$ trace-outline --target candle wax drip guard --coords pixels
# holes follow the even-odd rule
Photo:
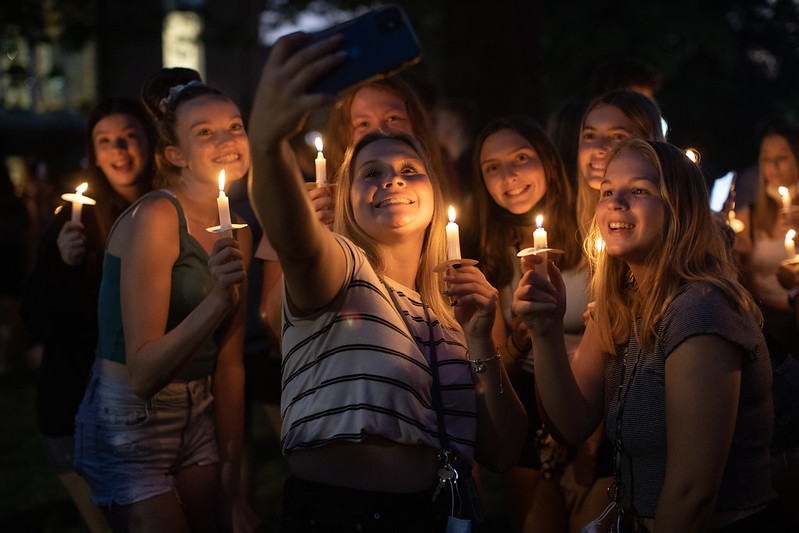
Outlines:
[[[529,247],[522,250],[517,253],[517,257],[523,257],[531,255],[536,255],[540,253],[565,253],[564,250],[556,249],[547,247],[539,248]]]

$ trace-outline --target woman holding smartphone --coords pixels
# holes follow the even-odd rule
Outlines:
[[[442,275],[432,269],[446,259],[442,195],[424,148],[408,135],[375,133],[365,136],[347,153],[337,191],[336,233],[330,231],[316,218],[288,142],[311,110],[336,101],[327,95],[306,92],[315,81],[342,61],[339,35],[307,46],[308,35],[297,33],[279,39],[261,76],[253,110],[251,199],[283,268],[285,279],[283,350],[282,445],[293,475],[286,483],[282,531],[350,531],[359,527],[373,531],[444,531],[447,521],[470,520],[474,528],[480,525],[479,505],[466,493],[472,460],[500,470],[516,462],[526,428],[524,411],[509,384],[490,335],[498,296],[476,267],[451,268]],[[443,297],[442,290],[453,300],[454,308]],[[445,507],[431,509],[433,499]],[[450,482],[458,472],[457,490]]]

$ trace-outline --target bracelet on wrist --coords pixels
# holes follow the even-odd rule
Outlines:
[[[489,357],[480,359],[471,359],[470,360],[468,350],[466,355],[469,362],[471,366],[471,371],[476,374],[481,374],[485,372],[487,368],[486,364],[492,361],[499,360],[500,358],[498,347],[493,354]]]

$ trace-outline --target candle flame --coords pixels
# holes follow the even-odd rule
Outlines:
[[[595,248],[597,253],[601,253],[603,251],[605,244],[602,238],[598,237],[595,242]]]
[[[219,178],[219,190],[223,192],[225,185],[225,173],[224,169],[220,171]]]
[[[84,184],[79,185],[76,189],[77,196],[78,195],[80,195],[87,190],[88,186],[88,183],[86,182],[82,183]]]
[[[783,186],[780,186],[778,189],[779,194],[782,196],[787,196],[789,191],[788,192],[788,188]]]
[[[317,136],[315,140],[315,145],[319,153],[323,151],[323,145],[322,138],[321,136]]]
[[[455,223],[456,213],[454,207],[450,204],[448,211],[449,222]]]
[[[536,227],[538,228],[542,228],[543,219],[543,215],[537,215],[536,218]]]
[[[700,161],[701,157],[699,151],[693,148],[689,148],[685,150],[686,157],[687,156],[693,163],[697,163]]]
[[[786,234],[785,239],[788,240],[793,240],[796,233],[794,229],[790,229]]]

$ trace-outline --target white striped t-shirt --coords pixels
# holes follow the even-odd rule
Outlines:
[[[425,444],[438,449],[440,445],[436,413],[431,400],[430,331],[418,293],[386,278],[406,319],[399,314],[386,287],[374,271],[362,250],[344,237],[336,235],[347,257],[347,277],[341,291],[326,308],[310,316],[295,317],[284,302],[282,382],[281,410],[283,419],[281,441],[283,453],[345,441],[358,442],[366,435],[379,436],[397,443],[410,445]],[[443,327],[429,310],[438,363],[447,430],[452,446],[469,461],[473,461],[476,432],[476,404],[474,383],[466,357],[464,337],[461,331]]]

